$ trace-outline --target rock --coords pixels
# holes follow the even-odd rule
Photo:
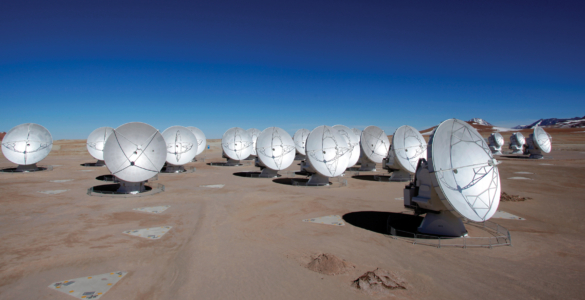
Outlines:
[[[339,258],[334,255],[326,253],[323,253],[318,255],[311,258],[311,260],[307,266],[307,268],[311,270],[322,274],[331,275],[336,275],[345,273],[349,268],[355,268],[353,265]]]
[[[376,270],[367,272],[355,280],[351,285],[353,287],[357,289],[365,292],[372,295],[377,294],[389,294],[393,290],[399,289],[406,290],[406,284],[404,280],[400,278],[396,275],[391,272],[377,268]]]

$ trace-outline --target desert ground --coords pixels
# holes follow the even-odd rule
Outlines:
[[[362,180],[346,174],[347,186],[321,187],[300,187],[277,183],[270,179],[238,177],[232,173],[259,170],[252,165],[233,167],[209,166],[209,162],[222,161],[218,139],[207,141],[211,148],[203,153],[200,160],[187,166],[196,168],[195,173],[159,174],[156,182],[165,185],[165,192],[145,197],[123,198],[89,196],[87,189],[103,183],[94,178],[109,173],[106,167],[84,167],[79,164],[95,161],[87,152],[84,140],[56,140],[51,154],[38,165],[54,165],[53,171],[20,174],[0,173],[0,299],[75,299],[48,286],[54,282],[116,271],[129,272],[99,299],[548,299],[583,299],[585,291],[585,226],[583,220],[585,209],[585,128],[546,130],[553,136],[553,151],[540,161],[503,155],[499,166],[503,193],[530,198],[524,201],[500,202],[500,210],[519,216],[526,220],[494,219],[490,220],[510,230],[512,246],[481,248],[430,247],[383,235],[387,214],[406,212],[401,199],[405,183]],[[372,294],[358,288],[351,284],[365,273],[377,269],[387,271],[396,285]],[[360,214],[370,219],[336,226],[305,222],[301,220],[331,215]],[[121,233],[126,230],[172,225],[171,230],[160,239],[152,240]],[[133,210],[134,208],[170,205],[164,213],[152,214]],[[325,254],[334,263],[315,267],[319,254]],[[0,167],[15,166],[2,156]],[[67,190],[58,194],[38,193],[50,190]],[[224,183],[224,188],[201,187]],[[502,132],[507,142],[512,132]],[[298,170],[297,160],[288,170]],[[525,180],[508,179],[519,176],[529,178]],[[376,175],[386,171],[379,166]],[[490,130],[479,130],[486,137]]]

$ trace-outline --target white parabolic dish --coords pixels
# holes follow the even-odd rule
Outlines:
[[[357,136],[358,142],[361,140],[361,135],[362,131],[356,128],[352,128],[353,133]]]
[[[419,131],[412,127],[407,125],[403,125],[396,130],[392,139],[392,150],[394,153],[394,161],[403,169],[411,173],[415,173],[420,158],[427,158],[427,144],[424,138]]]
[[[8,131],[2,141],[2,151],[5,157],[10,161],[19,165],[32,165],[44,159],[51,152],[53,141],[50,132],[43,126],[33,123],[25,123],[17,126]]]
[[[139,122],[132,122],[122,125],[115,129],[106,142],[104,149],[104,160],[111,173],[120,179],[129,182],[143,182],[155,176],[161,169],[165,162],[167,154],[165,140],[158,130],[147,124]]]
[[[350,149],[350,155],[349,162],[347,167],[351,167],[355,165],[359,160],[360,152],[359,138],[354,134],[353,130],[343,125],[336,125],[332,127],[338,130],[340,135],[344,136],[347,142]]]
[[[450,119],[441,123],[436,129],[429,142],[430,151],[428,155],[429,165],[429,172],[434,175],[431,179],[436,191],[444,205],[452,212],[476,222],[482,222],[492,217],[497,210],[500,199],[500,180],[498,168],[489,147],[476,129],[465,122],[457,119]]]
[[[498,132],[494,132],[496,133],[492,133],[492,135],[497,146],[500,147],[503,145],[504,145],[504,139],[502,135]]]
[[[257,139],[261,132],[261,131],[255,128],[251,128],[247,130],[247,132],[250,136],[252,140],[253,144],[251,154],[249,155],[252,155],[257,156],[256,147],[257,143]]]
[[[166,161],[170,164],[179,166],[191,162],[196,155],[198,150],[198,142],[196,136],[188,128],[181,126],[173,126],[166,129],[162,134],[165,141],[167,150]]]
[[[247,158],[251,154],[252,150],[253,143],[249,134],[243,129],[238,127],[234,127],[227,130],[224,134],[222,138],[222,148],[225,155],[234,160],[243,160]]]
[[[306,148],[305,150],[306,144],[306,140],[310,132],[308,129],[303,128],[298,130],[294,134],[293,138],[297,152],[301,154],[302,155],[306,155]]]
[[[550,153],[551,151],[551,140],[550,136],[546,133],[542,127],[538,126],[537,125],[534,129],[533,136],[534,142],[538,147],[541,150],[545,153]]]
[[[112,133],[114,129],[110,127],[101,127],[96,129],[88,136],[87,141],[87,147],[88,151],[95,159],[99,160],[103,160],[103,150],[107,139]]]
[[[367,158],[376,163],[382,163],[383,159],[386,157],[389,150],[390,143],[387,136],[383,130],[376,126],[367,126],[362,132],[360,141],[363,152]]]
[[[323,125],[316,128],[309,134],[306,144],[306,154],[310,164],[320,175],[327,177],[337,177],[344,173],[348,165],[350,154],[350,150],[349,146],[343,137],[339,134],[337,130],[331,127]]]
[[[260,133],[256,143],[258,159],[268,168],[274,170],[283,170],[289,167],[293,162],[295,158],[295,144],[291,136],[287,132],[280,128],[276,127],[269,127]]]
[[[525,138],[522,133],[518,132],[512,134],[511,139],[511,141],[514,136],[516,141],[518,145],[522,146],[522,145],[526,144],[526,142]]]
[[[201,154],[204,150],[207,144],[206,143],[206,137],[204,133],[199,129],[195,127],[191,126],[187,127],[195,136],[197,140],[197,155]]]

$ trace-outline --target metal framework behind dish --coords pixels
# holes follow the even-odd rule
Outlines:
[[[451,236],[461,236],[467,233],[460,218],[464,217],[475,222],[482,222],[491,218],[497,209],[500,197],[500,185],[499,172],[497,166],[498,162],[494,159],[488,145],[475,129],[465,122],[455,119],[450,119],[440,124],[429,143],[428,161],[420,160],[417,170],[415,179],[404,191],[404,201],[405,207],[414,209],[417,214],[427,213],[419,229],[421,233]],[[443,135],[437,140],[437,134]]]
[[[261,131],[255,128],[251,128],[246,131],[250,136],[252,140],[253,145],[252,146],[251,153],[249,158],[252,157],[252,159],[257,156],[256,146],[257,144],[257,139],[261,132]]]
[[[52,137],[49,131],[43,126],[33,123],[24,123],[26,124],[21,124],[9,130],[2,140],[2,151],[5,157],[12,162],[19,165],[15,171],[23,171],[23,172],[36,170],[36,163],[45,158],[51,151],[53,143]]]

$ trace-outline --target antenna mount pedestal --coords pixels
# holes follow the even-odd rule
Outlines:
[[[300,161],[306,160],[306,155],[303,155],[299,153],[296,153],[295,159],[293,160],[302,160]]]
[[[360,169],[359,167],[358,171],[376,171],[376,163],[368,159],[367,156],[363,155],[362,155],[359,160]]]
[[[15,171],[18,172],[28,172],[35,171],[39,170],[39,169],[36,164],[32,164],[28,165],[18,165],[18,166]]]
[[[407,182],[411,181],[411,174],[403,170],[388,170],[392,172],[392,174],[389,180],[389,181],[400,182]]]
[[[307,186],[325,186],[330,185],[329,178],[324,176],[317,173],[313,173],[315,174],[312,174],[308,182],[307,181]]]
[[[146,190],[145,185],[145,181],[141,182],[130,182],[122,180],[118,178],[120,186],[117,191],[117,193],[124,194],[136,194],[147,191]]]
[[[186,170],[183,165],[175,165],[168,163],[166,163],[164,168],[161,171],[161,173],[181,173],[186,172]]]
[[[427,213],[418,229],[418,232],[425,234],[447,236],[460,237],[467,236],[467,231],[462,221],[457,217],[451,213],[447,211],[442,211],[437,213],[427,212]]]

